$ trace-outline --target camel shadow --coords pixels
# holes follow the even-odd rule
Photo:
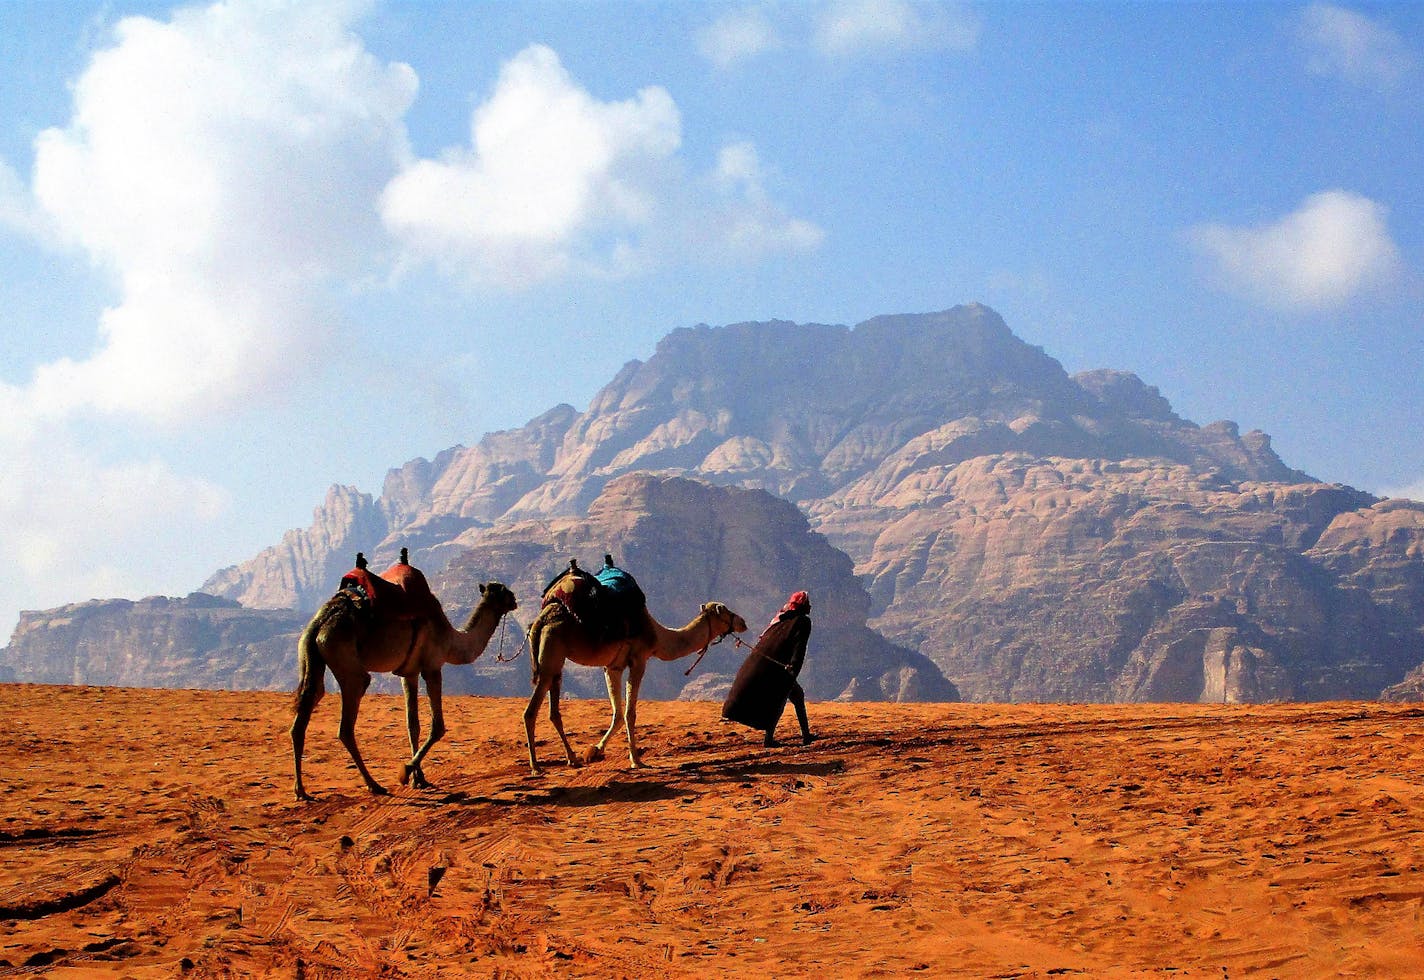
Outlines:
[[[626,783],[615,781],[599,786],[573,786],[519,791],[514,798],[488,798],[487,802],[504,806],[546,805],[561,807],[583,807],[622,803],[664,802],[683,798],[688,795],[686,789],[677,789],[664,782],[649,780]]]
[[[789,775],[828,777],[844,772],[845,766],[843,760],[835,759],[822,762],[795,762],[769,761],[762,759],[733,759],[705,763],[695,762],[684,763],[679,766],[679,771],[699,782],[719,782],[744,781],[755,777]]]

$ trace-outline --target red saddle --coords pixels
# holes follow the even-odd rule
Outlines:
[[[399,620],[412,620],[430,615],[441,608],[439,602],[430,589],[427,580],[421,571],[403,560],[393,565],[380,575],[373,575],[362,563],[341,577],[341,589],[354,591],[364,595],[370,606],[372,614]]]

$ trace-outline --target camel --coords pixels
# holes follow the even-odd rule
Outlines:
[[[295,717],[290,731],[294,755],[296,799],[311,800],[302,779],[302,759],[306,729],[313,711],[325,692],[325,669],[330,669],[341,690],[340,737],[371,794],[384,796],[388,791],[370,775],[355,741],[355,729],[360,703],[374,673],[393,673],[402,678],[412,758],[403,767],[401,784],[413,781],[416,788],[430,788],[420,765],[432,746],[445,734],[441,697],[441,668],[447,664],[470,664],[482,655],[501,618],[518,607],[513,593],[503,584],[494,581],[479,586],[482,596],[463,629],[455,629],[432,594],[427,605],[415,619],[382,614],[380,604],[364,614],[352,594],[343,588],[319,609],[299,639],[300,680],[295,698]],[[421,744],[417,685],[423,677],[431,709],[430,733]],[[381,578],[388,578],[402,565],[396,565]],[[358,554],[358,570],[365,571],[364,561]]]
[[[644,768],[637,745],[635,725],[638,694],[649,658],[670,662],[704,649],[731,633],[745,632],[747,622],[720,602],[707,602],[686,626],[675,630],[658,623],[644,607],[640,622],[627,639],[599,643],[560,601],[547,601],[529,629],[533,692],[523,715],[532,774],[542,774],[534,748],[534,727],[541,702],[549,696],[549,719],[562,742],[569,767],[580,766],[564,730],[560,708],[562,673],[566,660],[580,665],[602,667],[613,712],[608,730],[586,756],[587,763],[603,758],[605,747],[621,726],[626,729],[631,767]],[[545,594],[552,595],[576,572],[570,571],[550,585]],[[625,701],[622,679],[625,669],[628,673]]]

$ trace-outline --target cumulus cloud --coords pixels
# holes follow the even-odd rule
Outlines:
[[[781,42],[776,30],[763,10],[759,8],[748,8],[727,12],[695,33],[695,39],[699,53],[718,68],[727,69],[738,63],[780,47]]]
[[[959,4],[935,4],[905,0],[835,0],[821,9],[814,26],[813,43],[824,55],[846,57],[900,50],[942,49],[968,51],[977,45],[981,29],[979,21],[971,11]]]
[[[9,167],[0,168],[0,222],[47,245],[78,251],[112,284],[116,301],[102,313],[91,352],[38,365],[23,383],[0,385],[0,522],[12,571],[5,604],[50,604],[79,596],[157,590],[204,570],[204,559],[134,562],[150,550],[181,557],[228,505],[225,491],[148,456],[125,458],[91,433],[105,430],[127,444],[157,425],[187,426],[282,385],[320,349],[335,325],[335,292],[368,269],[388,243],[371,203],[408,153],[402,118],[417,89],[413,71],[372,57],[350,29],[366,5],[347,2],[282,3],[259,0],[177,10],[166,23],[140,16],[122,19],[73,84],[71,120],[37,136],[30,187]],[[15,608],[0,608],[0,625],[13,620]]]
[[[49,365],[37,375],[33,391],[41,407],[60,415],[86,409],[166,419],[226,406],[282,378],[326,337],[334,316],[326,300],[335,284],[367,266],[383,235],[368,204],[396,169],[406,146],[402,117],[415,95],[416,77],[406,65],[382,63],[367,52],[349,28],[361,5],[338,3],[229,3],[177,11],[169,23],[133,16],[116,25],[114,45],[97,53],[73,87],[73,116],[67,127],[45,130],[36,140],[33,186],[36,201],[63,241],[84,251],[113,278],[120,298],[101,318],[98,350],[90,357]]]
[[[1302,13],[1299,25],[1300,36],[1307,50],[1309,70],[1318,75],[1341,78],[1353,84],[1371,88],[1388,89],[1400,83],[1412,69],[1413,59],[1401,37],[1387,27],[1355,11],[1325,3],[1311,3]]]
[[[514,286],[525,285],[569,271],[578,262],[595,269],[630,247],[637,229],[649,220],[653,202],[648,173],[674,154],[681,142],[680,114],[665,89],[650,86],[624,102],[600,102],[576,84],[549,47],[532,45],[503,66],[493,96],[474,111],[469,149],[451,149],[438,160],[417,160],[392,181],[381,197],[380,210],[388,228],[416,255],[479,280]],[[602,231],[610,231],[616,240],[610,251],[606,242],[588,243]]]
[[[766,201],[759,183],[743,182],[739,193],[708,200],[682,174],[680,113],[668,92],[651,86],[624,101],[604,102],[592,96],[569,75],[552,49],[533,44],[503,66],[491,97],[473,111],[470,146],[447,150],[439,159],[415,160],[391,182],[380,198],[383,221],[414,261],[428,261],[471,282],[519,288],[567,274],[618,276],[646,268],[668,257],[659,253],[686,242],[677,230],[713,211],[766,232],[756,241],[756,253],[775,241],[786,220]],[[806,237],[779,235],[781,248],[805,247]]]
[[[1385,207],[1365,197],[1341,189],[1312,194],[1296,211],[1271,224],[1254,227],[1233,227],[1217,224],[1202,224],[1188,231],[1188,239],[1209,262],[1223,283],[1269,305],[1286,309],[1320,309],[1338,306],[1364,291],[1381,286],[1396,277],[1401,265],[1400,254],[1388,231]]]

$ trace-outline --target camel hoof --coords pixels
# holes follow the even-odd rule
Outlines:
[[[384,796],[389,795],[389,791],[385,787],[374,783],[369,786],[370,793],[374,796]]]
[[[405,786],[409,784],[413,773],[417,771],[413,767],[408,764],[402,766],[402,773],[400,779],[401,786]]]
[[[294,792],[297,802],[312,802],[316,799],[311,793],[303,789],[299,789]]]
[[[585,749],[583,755],[583,760],[584,764],[590,764],[601,761],[606,757],[603,748],[595,745]]]

